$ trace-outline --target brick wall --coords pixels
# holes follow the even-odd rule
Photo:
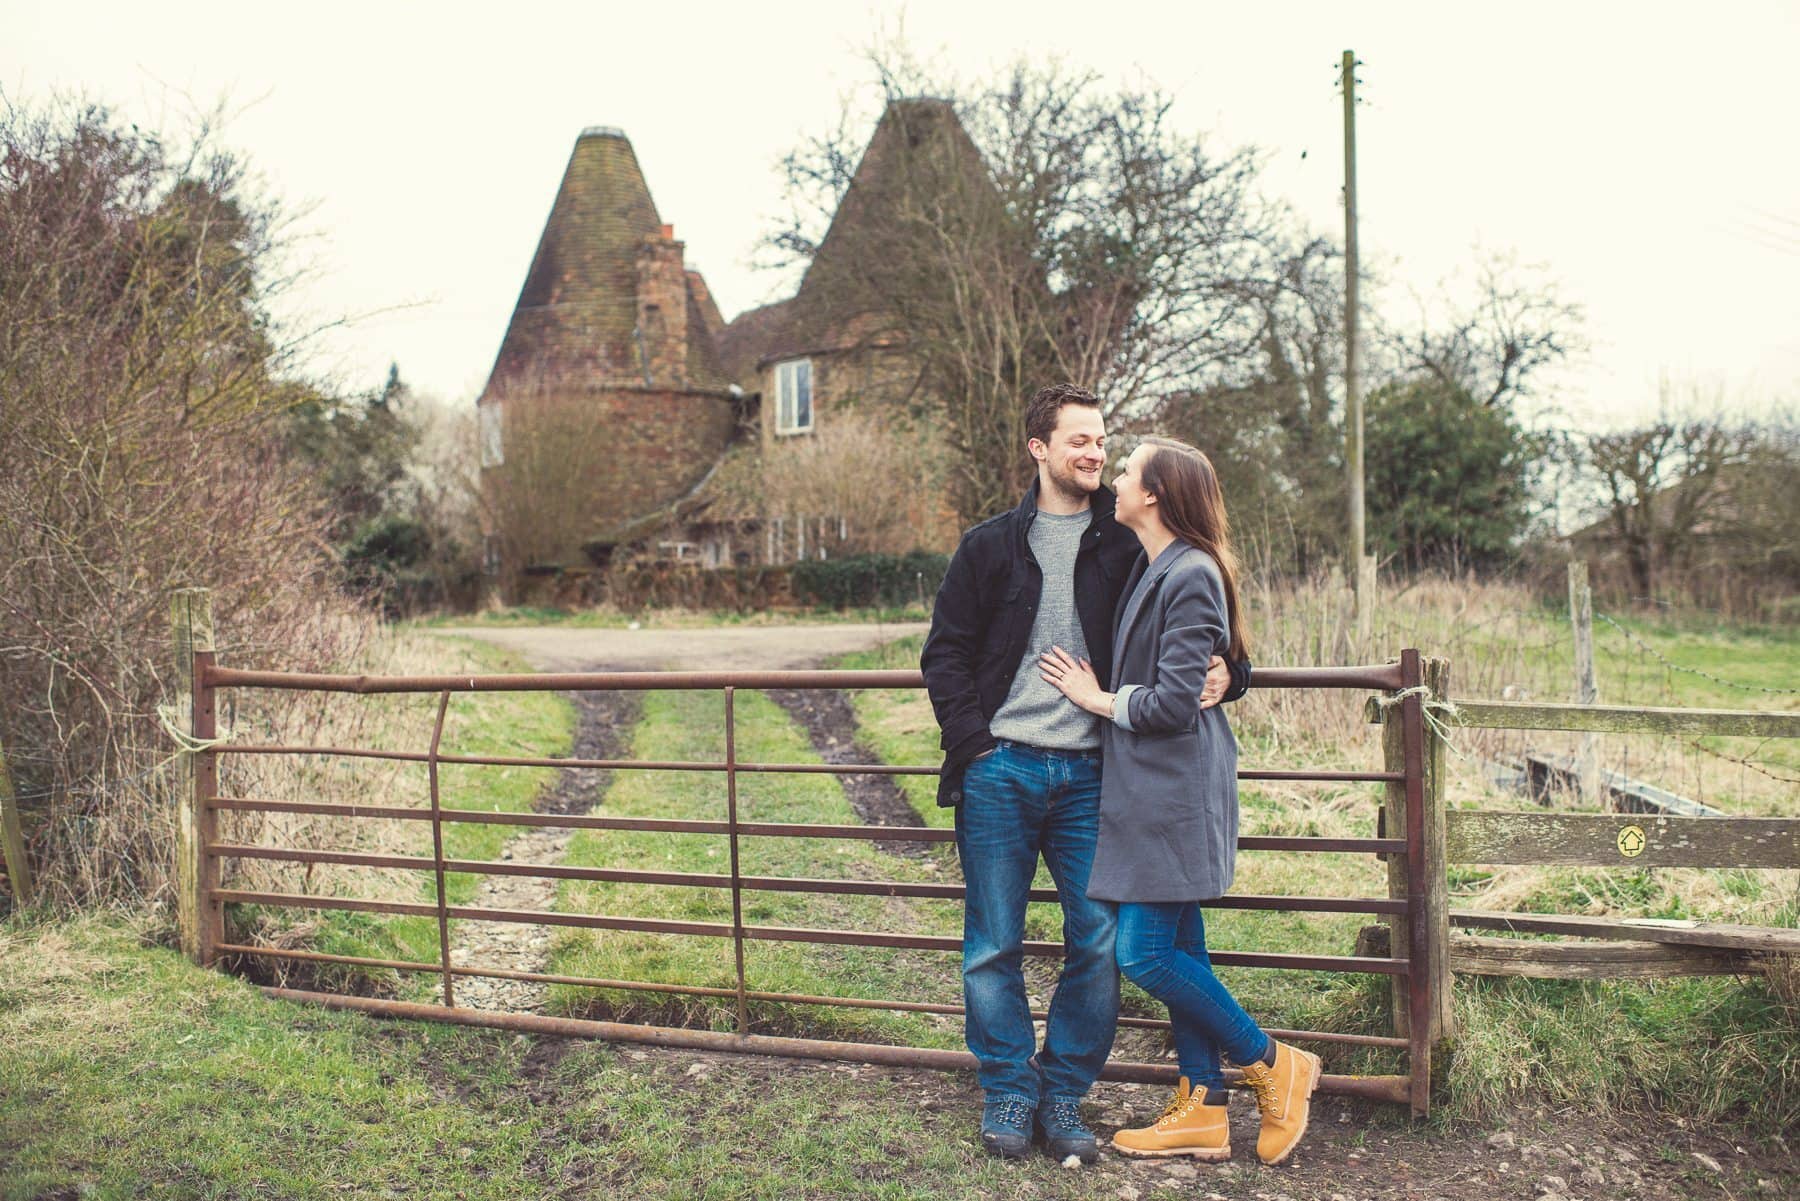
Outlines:
[[[614,387],[588,390],[567,388],[506,401],[504,411],[506,462],[482,473],[495,533],[504,539],[505,568],[511,571],[528,564],[574,564],[586,561],[581,545],[669,505],[696,485],[724,453],[736,430],[732,399],[715,392]]]

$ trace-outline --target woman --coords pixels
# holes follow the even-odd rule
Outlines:
[[[1120,1130],[1112,1142],[1123,1154],[1225,1160],[1230,1155],[1223,1058],[1241,1068],[1263,1114],[1257,1154],[1266,1164],[1282,1163],[1303,1134],[1321,1066],[1318,1057],[1268,1038],[1213,973],[1205,948],[1201,902],[1221,896],[1232,884],[1237,836],[1236,743],[1223,710],[1199,703],[1206,671],[1214,653],[1235,661],[1248,658],[1235,589],[1236,567],[1222,495],[1212,465],[1199,450],[1174,440],[1150,437],[1132,453],[1115,482],[1117,520],[1135,531],[1143,547],[1116,617],[1111,690],[1102,687],[1089,664],[1054,648],[1039,659],[1043,676],[1076,704],[1105,718],[1099,840],[1088,888],[1089,898],[1119,903],[1116,959],[1125,976],[1168,1006],[1182,1075],[1178,1090],[1160,1118],[1147,1128]]]

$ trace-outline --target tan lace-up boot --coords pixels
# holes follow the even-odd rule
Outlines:
[[[1182,1077],[1176,1092],[1157,1121],[1149,1127],[1119,1130],[1113,1137],[1112,1146],[1122,1154],[1139,1157],[1164,1157],[1185,1156],[1212,1162],[1228,1160],[1230,1156],[1227,1105],[1205,1105],[1206,1089],[1192,1090],[1188,1078]]]
[[[1242,1067],[1244,1078],[1255,1092],[1262,1117],[1257,1149],[1259,1157],[1265,1164],[1279,1164],[1286,1159],[1305,1132],[1309,1120],[1310,1097],[1317,1085],[1322,1071],[1321,1060],[1315,1055],[1275,1041],[1276,1054],[1273,1066],[1258,1062]]]

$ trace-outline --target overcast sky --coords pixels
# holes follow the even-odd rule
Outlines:
[[[304,225],[318,270],[299,299],[311,314],[378,313],[322,340],[316,365],[372,386],[394,359],[414,385],[450,400],[472,400],[490,367],[575,138],[585,125],[618,125],[630,136],[663,219],[673,224],[728,316],[783,295],[784,279],[753,269],[756,246],[782,208],[776,161],[805,135],[825,131],[847,95],[869,79],[862,52],[880,32],[900,29],[918,54],[970,80],[993,76],[1018,53],[1090,68],[1114,80],[1149,79],[1176,93],[1183,127],[1268,151],[1267,185],[1320,228],[1341,237],[1341,110],[1334,79],[1344,48],[1363,59],[1358,185],[1366,259],[1390,281],[1386,302],[1399,308],[1473,260],[1477,245],[1544,265],[1587,314],[1592,353],[1558,382],[1561,408],[1578,427],[1613,425],[1654,412],[1659,378],[1721,390],[1735,409],[1800,398],[1800,155],[1794,154],[1800,4],[1790,2],[1387,4],[1037,2],[534,4],[372,2],[289,5],[0,0],[0,88],[13,103],[75,90],[148,127],[176,128],[189,104],[228,98],[236,112],[225,139],[250,155],[279,196],[314,205]]]

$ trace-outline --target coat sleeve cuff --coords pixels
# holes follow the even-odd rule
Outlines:
[[[1252,666],[1249,660],[1235,661],[1227,659],[1226,663],[1230,676],[1230,681],[1221,701],[1223,703],[1236,701],[1246,695],[1251,683]]]
[[[1115,724],[1128,732],[1135,730],[1130,721],[1130,697],[1140,686],[1132,684],[1121,685],[1115,696],[1112,711],[1112,719]]]
[[[974,758],[997,745],[996,741],[989,730],[983,727],[966,736],[946,751],[946,765],[959,770]]]

